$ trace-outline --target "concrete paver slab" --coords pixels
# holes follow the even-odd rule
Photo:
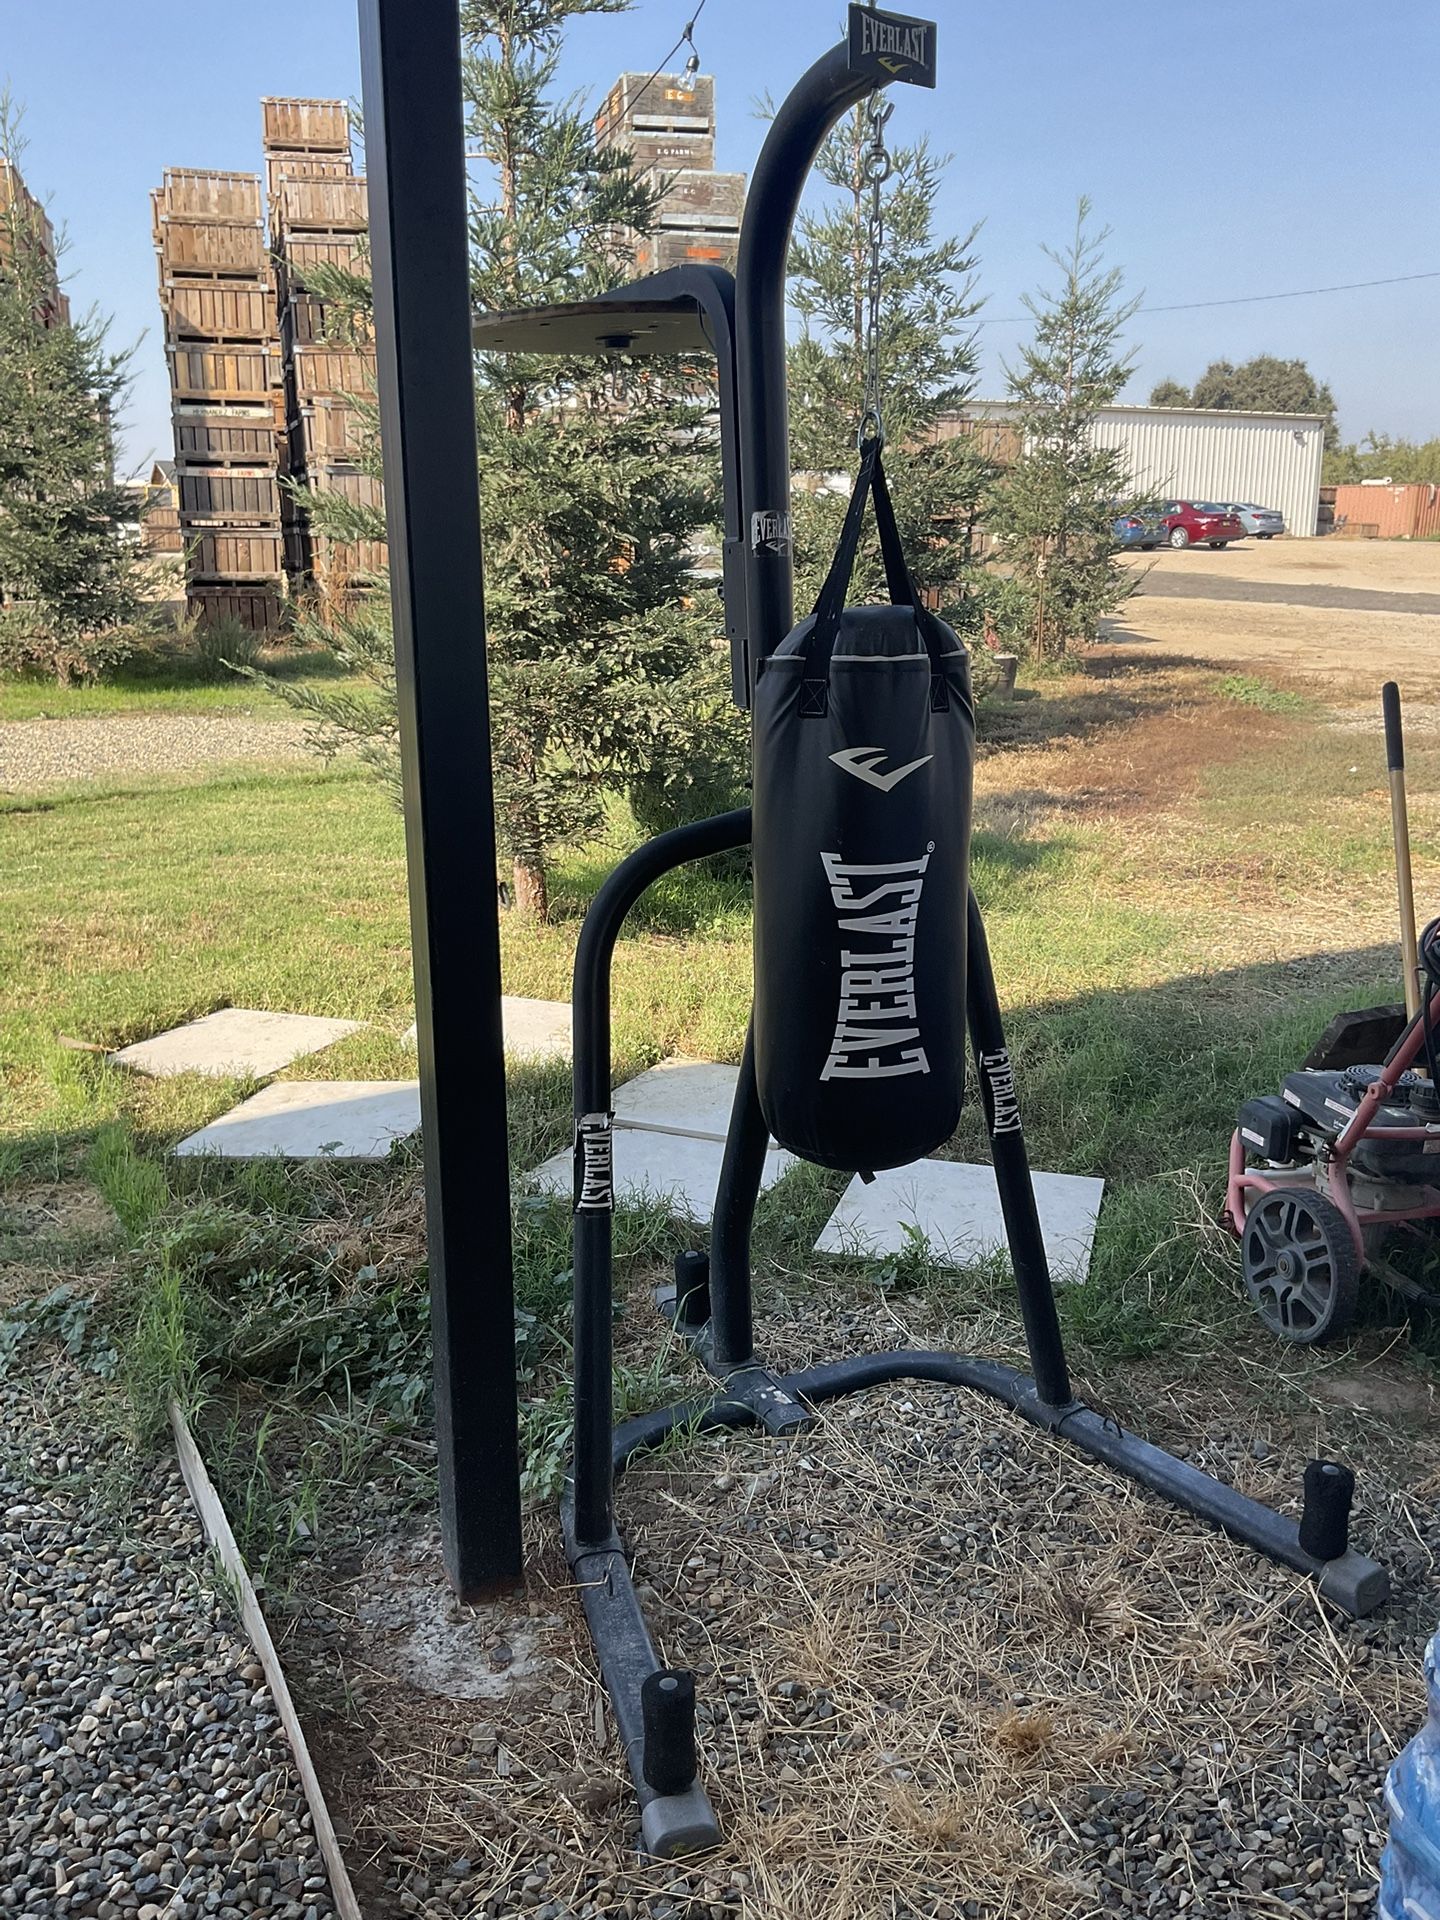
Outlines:
[[[615,1089],[612,1099],[617,1127],[654,1130],[723,1142],[728,1128],[738,1074],[737,1066],[677,1058],[662,1062]]]
[[[880,1173],[869,1186],[855,1177],[816,1243],[816,1251],[871,1258],[904,1251],[908,1226],[920,1229],[937,1261],[959,1267],[1007,1245],[993,1169],[989,1166],[929,1159]],[[1055,1281],[1083,1281],[1088,1272],[1104,1181],[1098,1178],[1038,1172],[1033,1177],[1043,1236]]]
[[[363,1022],[231,1007],[225,1008],[110,1054],[112,1062],[159,1078],[193,1071],[215,1077],[238,1075],[267,1076],[359,1029]]]
[[[177,1155],[215,1154],[236,1158],[284,1157],[289,1158],[382,1159],[395,1142],[415,1132],[421,1124],[418,1081],[383,1082],[277,1081],[176,1145]]]
[[[665,1200],[676,1213],[703,1224],[710,1221],[723,1154],[723,1142],[650,1130],[615,1127],[613,1134],[614,1185],[617,1201],[637,1202],[649,1199]],[[533,1176],[540,1190],[566,1197],[573,1191],[573,1157],[568,1148],[545,1162]],[[795,1163],[792,1156],[777,1148],[767,1152],[761,1191],[769,1188]]]
[[[503,994],[501,1003],[505,1050],[508,1056],[523,1059],[570,1058],[572,1048],[570,1003]],[[415,1045],[417,1028],[413,1023],[401,1037],[404,1044]]]

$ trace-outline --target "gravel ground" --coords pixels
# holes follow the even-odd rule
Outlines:
[[[26,720],[0,725],[0,792],[23,793],[114,774],[182,772],[236,762],[258,761],[271,765],[293,764],[310,758],[304,746],[306,723],[287,719],[263,720],[231,715],[168,713],[135,713],[74,718]]]
[[[328,1920],[334,1911],[307,1809],[263,1674],[251,1647],[229,1625],[211,1587],[209,1555],[177,1468],[164,1461],[135,1490],[123,1522],[95,1498],[93,1481],[115,1440],[86,1428],[56,1432],[28,1389],[0,1381],[0,1561],[8,1570],[0,1627],[0,1912],[117,1920],[235,1920],[262,1913],[280,1920]]]

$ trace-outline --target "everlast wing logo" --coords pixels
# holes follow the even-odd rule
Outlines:
[[[928,24],[894,21],[868,10],[862,17],[861,54],[879,56],[884,63],[885,56],[897,57],[898,63],[927,65]]]
[[[790,513],[776,510],[757,510],[751,514],[751,546],[753,551],[764,549],[777,553],[787,551],[791,542],[791,518]]]
[[[849,11],[849,67],[854,71],[868,71],[913,84],[935,86],[935,28],[933,22],[886,13],[868,6],[852,5]]]
[[[852,946],[842,937],[840,996],[835,1031],[820,1080],[881,1078],[930,1073],[918,1025],[914,969],[915,937],[923,879],[934,843],[918,859],[877,865],[846,863],[840,854],[821,853],[821,860],[839,918],[840,935],[861,938]]]

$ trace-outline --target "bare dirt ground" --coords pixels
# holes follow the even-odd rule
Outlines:
[[[1264,677],[1319,693],[1374,694],[1385,678],[1396,678],[1407,695],[1440,695],[1440,631],[1432,617],[1395,613],[1353,612],[1219,600],[1162,599],[1141,594],[1132,599],[1117,618],[1107,624],[1106,638],[1120,646],[1180,657],[1197,664]]]
[[[1162,575],[1207,574],[1238,582],[1261,582],[1407,593],[1432,593],[1440,597],[1440,541],[1364,541],[1327,538],[1303,540],[1248,541],[1224,550],[1194,549],[1179,554],[1165,550],[1142,558]]]

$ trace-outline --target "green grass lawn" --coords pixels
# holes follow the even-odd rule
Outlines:
[[[0,675],[0,722],[146,712],[229,713],[280,718],[293,712],[283,699],[262,684],[241,675],[207,678],[192,657],[162,646],[149,653],[141,653],[100,680],[62,686],[42,675]],[[290,683],[329,687],[349,677],[334,661],[311,649],[278,649],[262,657],[261,669],[273,678]]]
[[[423,1416],[424,1293],[413,1149],[386,1168],[251,1168],[168,1161],[167,1146],[253,1090],[243,1081],[143,1080],[68,1042],[111,1048],[229,1004],[357,1017],[366,1029],[291,1070],[291,1077],[412,1077],[415,1057],[399,1040],[412,1015],[403,840],[399,815],[367,774],[340,766],[22,799],[0,814],[0,1202],[19,1220],[36,1189],[99,1190],[121,1220],[28,1238],[0,1215],[0,1274],[83,1275],[93,1254],[120,1255],[145,1380],[254,1376],[254,1341],[237,1354],[234,1327],[325,1325],[331,1348],[297,1332],[260,1371],[266,1379],[378,1394],[389,1419]],[[981,760],[973,877],[987,919],[1036,1164],[1108,1181],[1091,1279],[1062,1297],[1065,1319],[1089,1363],[1107,1367],[1158,1349],[1209,1363],[1219,1342],[1252,1335],[1239,1303],[1233,1248],[1214,1227],[1229,1131],[1242,1098],[1274,1087],[1336,1008],[1394,994],[1383,761],[1375,742],[1335,741],[1322,713],[1156,669],[1125,696],[1086,678],[1054,683],[995,721],[1003,740]],[[735,875],[694,870],[668,877],[640,904],[616,953],[614,1041],[617,1078],[674,1053],[737,1059],[749,1003],[749,890]],[[517,1258],[532,1429],[556,1443],[564,1367],[568,1210],[523,1203],[517,1215]],[[602,840],[556,860],[550,925],[505,915],[501,937],[507,990],[564,999],[583,906],[634,834],[619,805]],[[843,1181],[802,1168],[764,1203],[758,1283],[819,1270],[809,1247]],[[1222,749],[1171,791],[1164,765],[1140,804],[1126,788],[1146,725],[1163,727],[1176,701],[1222,744],[1239,705],[1258,729],[1251,754]],[[521,1175],[568,1137],[569,1076],[553,1066],[514,1076],[512,1162]],[[919,1266],[961,1311],[1009,1312],[995,1265],[956,1280]],[[621,1223],[626,1265],[652,1263],[681,1244],[681,1231],[644,1212]],[[1424,747],[1410,756],[1417,821],[1434,819],[1440,755]],[[950,1151],[983,1159],[984,1139],[973,1102]],[[1440,874],[1421,863],[1421,894]]]

